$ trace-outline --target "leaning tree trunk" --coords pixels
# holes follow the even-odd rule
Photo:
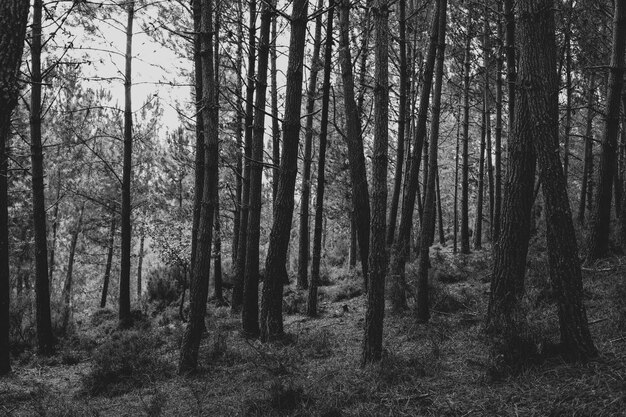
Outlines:
[[[322,91],[322,103],[319,142],[319,152],[317,176],[316,205],[311,271],[311,275],[308,292],[307,305],[307,316],[312,317],[317,316],[317,290],[320,277],[320,266],[322,241],[324,197],[325,183],[325,164],[328,128],[330,88],[330,82],[332,57],[334,0],[330,0],[327,22],[325,50],[324,71]]]
[[[42,16],[43,4],[42,0],[35,0],[33,8],[33,18],[31,48],[32,63],[31,68],[32,85],[31,92],[31,115],[30,119],[31,135],[32,187],[33,197],[33,224],[35,240],[35,262],[36,316],[38,349],[41,354],[51,354],[54,346],[54,337],[52,332],[50,306],[50,297],[48,269],[44,174],[42,138],[41,126],[42,122],[42,107],[41,103],[42,89],[41,55],[42,51]]]
[[[116,229],[116,214],[115,210],[111,207],[111,215],[109,236],[107,258],[105,266],[105,272],[103,282],[103,287],[101,295],[100,308],[105,308],[107,300],[112,264],[112,260],[114,251],[114,240]]]
[[[65,335],[68,329],[72,312],[72,296],[73,276],[73,272],[76,249],[78,238],[82,230],[82,226],[85,203],[83,202],[80,209],[79,214],[75,228],[72,234],[70,245],[66,278],[62,293],[63,305],[63,309],[61,325],[61,332]]]
[[[430,166],[429,173],[425,187],[425,199],[423,220],[420,227],[420,250],[417,275],[417,300],[416,319],[420,322],[425,322],[429,320],[428,276],[428,270],[430,265],[429,256],[429,245],[425,242],[432,242],[434,238],[435,208],[438,145],[441,107],[441,97],[443,80],[446,30],[446,18],[447,0],[439,0],[437,54],[433,95],[431,131],[431,139],[428,162]]]
[[[262,196],[263,145],[265,120],[265,108],[267,84],[267,75],[270,46],[270,32],[273,6],[263,1],[261,12],[261,22],[258,52],[258,71],[256,85],[256,97],[251,158],[250,165],[250,191],[247,242],[244,281],[244,294],[242,314],[242,323],[244,336],[257,338],[259,334],[258,313],[259,254],[260,231]]]
[[[362,354],[362,364],[381,361],[382,357],[382,347],[383,325],[385,303],[384,294],[387,265],[387,250],[385,238],[386,226],[387,191],[388,139],[388,117],[389,97],[388,64],[389,47],[388,20],[389,6],[387,0],[375,0],[372,9],[374,18],[375,44],[374,117],[374,128],[372,192],[371,247],[369,255],[369,269],[367,303],[365,318],[365,331]]]
[[[7,143],[9,137],[12,111],[17,103],[19,88],[17,81],[22,55],[29,8],[29,3],[22,0],[5,0],[0,3],[0,65],[0,116],[0,376],[11,372],[10,359],[9,333],[10,297],[8,212],[8,160]]]
[[[346,140],[348,147],[348,154],[352,191],[352,203],[358,242],[365,289],[367,289],[370,219],[369,195],[359,113],[354,97],[354,80],[352,72],[352,61],[350,51],[349,35],[350,23],[349,17],[350,11],[350,1],[342,0],[340,4],[339,15],[340,26],[339,49],[339,57],[342,74],[344,97],[344,105],[346,120]]]
[[[552,286],[556,294],[562,346],[564,357],[573,360],[586,360],[598,354],[591,338],[583,298],[582,278],[575,233],[567,193],[567,185],[559,157],[558,84],[556,69],[556,48],[553,0],[527,0],[519,3],[521,16],[529,16],[520,20],[520,40],[527,39],[528,43],[522,42],[521,54],[529,54],[531,78],[544,83],[528,94],[528,103],[530,110],[529,126],[534,139],[534,145],[542,178],[542,185],[546,214],[548,258]],[[543,45],[543,49],[536,48],[536,45]]]
[[[460,232],[461,238],[461,254],[470,254],[469,219],[469,124],[470,112],[469,97],[470,91],[471,49],[471,39],[472,15],[471,8],[468,8],[467,17],[465,44],[463,95],[463,105],[464,109],[463,118],[462,155],[461,184],[461,228]]]
[[[248,60],[246,98],[244,151],[243,177],[242,194],[240,208],[240,232],[238,241],[237,256],[237,263],[235,267],[235,272],[231,306],[233,311],[239,311],[242,305],[243,299],[244,281],[248,232],[250,188],[250,177],[253,134],[252,128],[254,120],[254,86],[255,72],[256,28],[255,24],[256,20],[256,0],[251,0],[249,3],[250,10],[249,31]]]
[[[319,61],[321,42],[323,0],[318,0],[317,14],[310,74],[307,96],[305,138],[303,161],[302,186],[300,204],[298,266],[297,285],[300,288],[307,288],[308,282],[309,251],[310,247],[309,216],[311,181],[312,148],[313,132],[313,122],[315,107],[317,80],[318,73],[320,68]]]
[[[119,323],[122,328],[132,326],[130,299],[131,246],[132,232],[131,213],[132,209],[131,200],[132,160],[132,147],[133,137],[131,97],[132,75],[132,43],[135,6],[134,1],[129,1],[127,7],[126,44],[124,85],[125,97],[124,124],[124,140],[123,163],[121,220],[121,257],[119,291]]]
[[[409,173],[406,182],[405,195],[403,200],[401,216],[398,231],[391,254],[389,269],[390,287],[389,296],[392,312],[397,313],[406,308],[406,285],[404,277],[405,264],[410,252],[409,241],[415,206],[419,183],[419,169],[424,141],[426,134],[426,126],[437,46],[439,14],[441,3],[437,2],[436,11],[433,16],[428,53],[423,76],[424,81],[420,95],[419,111],[412,153],[412,162],[407,168]]]
[[[205,171],[202,207],[198,231],[198,237],[196,261],[191,279],[190,298],[190,309],[189,322],[184,332],[180,350],[179,367],[179,373],[185,374],[196,370],[200,344],[205,325],[204,321],[208,294],[212,239],[218,182],[218,133],[217,104],[214,71],[213,53],[212,0],[201,0],[202,23],[201,28],[202,45],[203,116],[205,136]]]
[[[624,59],[626,43],[626,4],[622,1],[615,1],[613,32],[613,41],[606,107],[605,127],[600,158],[598,181],[588,243],[588,251],[585,262],[592,263],[607,254],[609,249],[610,216],[612,197],[612,189],[616,166],[617,139],[619,132],[621,91],[624,83]]]
[[[268,341],[283,335],[282,304],[283,287],[286,273],[285,268],[293,214],[295,185],[297,173],[297,164],[302,94],[303,64],[307,17],[308,0],[294,0],[292,8],[291,29],[285,99],[285,111],[283,125],[283,142],[278,190],[274,210],[274,216],[269,241],[269,246],[266,261],[266,273],[262,296],[260,328],[261,341]]]

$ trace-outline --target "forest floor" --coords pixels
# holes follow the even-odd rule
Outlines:
[[[365,297],[360,293],[357,275],[342,268],[329,269],[330,285],[321,288],[320,318],[311,319],[301,314],[305,297],[293,288],[286,288],[285,341],[265,345],[239,336],[239,318],[230,314],[227,307],[211,307],[207,321],[208,331],[200,349],[201,371],[192,377],[176,376],[177,350],[183,327],[174,305],[156,312],[131,331],[117,331],[115,313],[102,309],[77,326],[76,335],[66,341],[52,358],[39,358],[25,351],[14,362],[14,374],[0,381],[0,415],[15,416],[236,416],[387,416],[626,416],[626,258],[615,257],[584,272],[586,305],[592,333],[601,356],[591,362],[570,364],[548,353],[547,345],[558,342],[558,319],[549,288],[547,263],[541,250],[535,248],[529,259],[527,281],[528,317],[540,354],[512,374],[495,368],[492,363],[483,329],[489,290],[490,254],[482,251],[465,258],[453,257],[447,249],[434,251],[431,296],[432,321],[417,325],[411,311],[401,316],[385,316],[384,357],[379,365],[360,367]],[[415,275],[411,265],[406,272],[409,280]]]

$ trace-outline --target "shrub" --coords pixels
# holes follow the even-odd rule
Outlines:
[[[117,312],[110,309],[105,308],[103,309],[99,309],[94,312],[91,317],[91,322],[92,326],[97,327],[101,325],[106,322],[110,322],[116,320],[118,316]]]
[[[163,267],[150,271],[148,278],[147,292],[149,301],[161,303],[163,308],[164,307],[179,299],[181,286],[180,284],[184,282],[185,278],[183,271],[179,268],[173,267]]]
[[[328,297],[331,301],[336,302],[347,300],[360,296],[364,292],[360,284],[358,284],[352,280],[342,282],[337,285],[330,287],[324,287],[319,289],[320,293]]]
[[[85,393],[92,395],[99,395],[106,394],[113,395],[122,394],[136,388],[147,385],[153,381],[168,376],[170,372],[169,365],[158,357],[158,348],[165,342],[153,334],[146,331],[131,330],[114,333],[112,340],[105,343],[94,352],[91,371],[83,378],[83,389]]]
[[[12,353],[18,355],[35,345],[35,338],[36,334],[32,302],[28,294],[22,294],[11,301],[9,320],[9,327],[10,331],[9,338]]]
[[[304,314],[306,307],[307,299],[306,295],[304,291],[299,291],[287,290],[283,298],[283,312],[286,314]]]

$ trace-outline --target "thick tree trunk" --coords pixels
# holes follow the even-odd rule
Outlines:
[[[283,335],[282,306],[283,287],[286,277],[286,269],[287,253],[293,216],[295,183],[297,174],[297,163],[302,95],[303,65],[308,3],[306,0],[294,0],[292,9],[291,28],[285,99],[285,112],[283,126],[283,142],[279,181],[273,222],[270,234],[268,252],[266,260],[266,273],[262,296],[260,331],[261,341],[268,341]]]
[[[247,242],[244,282],[244,296],[242,314],[242,323],[244,336],[257,338],[259,334],[258,311],[259,256],[260,227],[261,215],[262,193],[263,144],[265,121],[265,108],[267,84],[267,75],[270,46],[270,32],[273,6],[263,1],[261,8],[261,22],[258,52],[258,68],[256,86],[256,98],[253,130],[252,149],[250,165],[250,191]]]
[[[350,1],[342,0],[340,4],[339,15],[340,26],[339,49],[339,58],[341,67],[344,96],[344,105],[346,120],[346,140],[348,148],[348,155],[352,188],[352,202],[358,242],[365,289],[367,289],[370,222],[369,194],[361,130],[360,115],[354,97],[354,80],[352,72],[352,61],[350,51],[349,33],[350,25]]]
[[[353,210],[349,213],[350,221],[350,236],[349,259],[349,267],[352,268],[356,267],[356,265],[358,254],[357,232],[356,229],[355,218]]]
[[[31,50],[32,61],[31,66],[31,78],[32,82],[31,97],[31,114],[30,118],[33,207],[35,245],[36,315],[38,350],[41,354],[51,354],[55,343],[51,323],[47,247],[47,241],[43,155],[41,124],[42,124],[42,107],[41,103],[42,87],[41,55],[42,51],[42,16],[43,4],[42,0],[35,0],[33,8],[33,16]]]
[[[116,213],[114,209],[111,209],[110,231],[109,234],[108,247],[107,258],[105,266],[105,272],[103,282],[103,287],[101,295],[100,308],[105,308],[107,300],[112,264],[112,260],[114,251],[114,241],[116,229]]]
[[[581,188],[578,215],[578,220],[581,225],[585,223],[585,213],[587,206],[587,200],[591,201],[591,194],[593,171],[593,121],[595,114],[594,108],[595,96],[595,73],[589,74],[587,98],[586,121],[585,134],[584,139],[585,143],[584,150],[584,161],[583,174],[581,182]]]
[[[205,327],[204,322],[208,293],[212,237],[217,193],[218,177],[218,145],[217,94],[215,87],[213,47],[213,28],[212,19],[213,9],[211,0],[201,0],[202,21],[201,32],[203,99],[203,115],[206,153],[205,158],[205,171],[202,207],[198,231],[198,243],[196,247],[196,261],[191,279],[190,298],[190,313],[189,320],[182,339],[179,362],[179,373],[184,374],[194,371],[197,366],[198,353],[203,332]]]
[[[308,292],[307,305],[307,316],[312,317],[317,316],[317,290],[320,277],[320,267],[322,243],[323,217],[325,181],[325,162],[327,141],[330,89],[330,79],[332,68],[333,20],[334,10],[334,0],[330,0],[327,22],[325,47],[324,70],[322,90],[322,110],[320,126],[318,167],[317,174],[316,206],[311,271],[311,275]]]
[[[405,138],[407,137],[409,132],[407,120],[407,94],[411,91],[407,81],[409,76],[407,62],[406,19],[406,0],[400,0],[398,3],[399,14],[398,18],[399,32],[398,40],[399,48],[399,97],[398,120],[398,135],[396,149],[396,160],[393,190],[390,203],[389,216],[387,223],[387,230],[386,241],[388,248],[393,245],[400,193],[402,186]]]
[[[305,138],[303,162],[302,185],[300,204],[299,233],[298,268],[297,283],[298,288],[307,288],[308,282],[309,253],[310,247],[309,216],[311,181],[312,147],[313,137],[313,120],[315,108],[317,81],[318,73],[320,68],[319,59],[321,44],[322,18],[321,11],[323,7],[323,0],[318,0],[317,15],[316,22],[313,49],[307,94]]]
[[[416,199],[420,201],[418,196],[420,159],[426,134],[426,126],[437,46],[439,14],[442,3],[438,1],[431,28],[429,47],[423,77],[423,85],[420,94],[419,111],[412,153],[412,163],[406,168],[409,172],[406,182],[405,194],[403,202],[400,223],[391,256],[389,271],[390,277],[390,285],[389,298],[391,302],[392,312],[396,313],[406,309],[406,299],[404,273],[405,264],[410,251],[409,242]]]
[[[22,0],[5,0],[0,3],[0,60],[3,64],[0,68],[0,376],[7,374],[11,371],[9,341],[10,290],[9,263],[8,202],[8,148],[7,144],[9,137],[12,111],[17,103],[19,88],[17,81],[22,55],[29,8],[29,3]]]
[[[428,270],[430,265],[429,256],[429,245],[424,242],[432,242],[434,238],[435,208],[437,164],[439,132],[441,105],[441,96],[443,80],[445,48],[447,0],[439,0],[437,48],[437,55],[435,73],[435,83],[433,93],[431,132],[431,141],[429,155],[429,173],[425,187],[425,195],[424,214],[420,229],[420,251],[417,275],[417,298],[416,319],[420,322],[425,322],[429,320],[428,285]]]
[[[469,128],[470,108],[469,104],[471,59],[472,18],[471,5],[467,12],[467,17],[465,45],[463,94],[463,108],[464,106],[463,121],[462,150],[461,199],[461,254],[470,254],[469,217]]]
[[[254,113],[254,94],[256,39],[256,0],[251,0],[249,4],[250,11],[248,41],[248,69],[246,95],[245,130],[244,149],[244,164],[242,194],[240,209],[240,233],[238,241],[238,245],[237,264],[235,268],[234,285],[233,290],[231,307],[233,311],[239,311],[242,305],[243,299],[245,269],[248,233],[250,186],[250,177],[252,153]]]
[[[126,44],[124,85],[125,97],[124,124],[124,141],[123,164],[121,220],[121,257],[119,291],[119,323],[122,328],[128,327],[132,325],[130,298],[131,243],[132,237],[132,229],[131,216],[132,212],[131,197],[133,132],[132,121],[131,93],[132,79],[132,45],[134,14],[134,1],[129,1],[127,7]]]
[[[606,256],[609,250],[610,216],[612,197],[612,190],[616,166],[617,138],[619,134],[620,110],[620,103],[624,72],[624,59],[626,43],[626,4],[621,1],[616,1],[614,10],[612,51],[606,105],[605,127],[599,166],[598,184],[595,196],[595,202],[587,248],[588,251],[585,262],[589,264],[602,257]]]
[[[69,251],[67,272],[62,294],[63,306],[63,310],[61,324],[61,333],[65,335],[68,329],[72,312],[72,298],[73,276],[73,271],[76,249],[78,238],[82,230],[82,226],[85,203],[83,202],[80,209],[78,219],[72,234]]]
[[[389,6],[387,0],[375,0],[371,10],[374,16],[375,50],[374,111],[374,129],[372,191],[371,249],[369,255],[369,269],[367,303],[365,318],[365,331],[362,355],[362,364],[380,361],[382,357],[382,350],[383,323],[385,304],[384,292],[385,286],[385,277],[387,270],[387,250],[385,238],[386,226],[387,191],[388,139],[388,117],[389,95],[388,66],[389,45],[388,22]]]

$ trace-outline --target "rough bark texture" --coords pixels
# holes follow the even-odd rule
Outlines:
[[[362,364],[380,361],[382,357],[382,343],[385,302],[384,294],[387,265],[387,251],[385,238],[386,226],[387,191],[388,139],[388,118],[389,96],[388,65],[389,45],[388,22],[389,6],[387,0],[375,0],[372,9],[374,21],[375,43],[374,116],[374,129],[372,191],[372,203],[371,236],[369,259],[368,291],[365,318],[365,330],[362,357]]]
[[[303,64],[308,4],[307,0],[294,0],[292,9],[291,28],[285,99],[285,112],[283,126],[283,143],[278,188],[274,210],[274,216],[270,235],[268,252],[266,260],[266,273],[262,296],[260,328],[261,341],[267,341],[279,337],[283,334],[282,303],[283,287],[286,276],[285,268],[293,215],[295,183],[297,174],[297,163],[302,95]]]
[[[5,0],[0,3],[0,376],[10,372],[9,325],[10,289],[9,270],[8,215],[8,164],[7,143],[9,137],[12,111],[17,103],[19,89],[17,81],[22,55],[29,7],[29,3],[22,0]]]
[[[178,372],[184,374],[196,370],[200,343],[205,326],[204,319],[208,294],[212,238],[218,179],[218,152],[217,105],[213,63],[212,0],[201,0],[202,16],[201,36],[203,91],[203,116],[205,136],[205,172],[202,207],[198,231],[198,243],[196,247],[196,261],[191,279],[189,323],[185,329],[181,345]]]
[[[108,247],[107,258],[105,266],[105,272],[103,280],[103,287],[101,295],[100,308],[105,308],[107,300],[112,265],[112,261],[114,250],[114,241],[117,224],[116,223],[116,213],[114,209],[111,209],[110,230],[109,234]]]
[[[330,0],[327,22],[324,65],[324,70],[322,92],[322,109],[319,140],[319,154],[317,172],[316,207],[315,216],[311,271],[311,276],[309,284],[307,303],[307,315],[313,317],[317,315],[317,291],[320,275],[320,267],[322,243],[323,217],[325,181],[325,163],[329,114],[330,82],[332,59],[334,1]]]
[[[437,54],[433,95],[431,131],[430,137],[431,139],[428,162],[430,166],[427,181],[425,185],[425,199],[423,220],[420,227],[420,250],[417,275],[417,299],[416,320],[424,323],[429,320],[428,285],[428,270],[430,265],[429,256],[429,245],[425,242],[432,242],[434,238],[435,210],[437,166],[439,132],[441,105],[441,96],[443,80],[445,48],[447,0],[439,0],[437,48]]]
[[[585,262],[592,263],[598,259],[607,255],[609,249],[610,215],[612,199],[612,191],[616,165],[617,138],[619,134],[620,110],[621,93],[624,81],[624,59],[626,43],[626,4],[622,1],[616,1],[614,11],[612,52],[608,85],[604,136],[602,142],[602,151],[600,155],[598,184],[594,198],[596,204],[593,211],[587,248],[588,252]]]
[[[342,0],[340,4],[339,16],[340,26],[339,49],[339,57],[342,75],[344,98],[344,105],[346,121],[346,140],[348,148],[348,154],[352,192],[352,202],[359,248],[359,252],[364,280],[364,284],[367,290],[370,219],[369,194],[361,130],[360,115],[354,97],[354,82],[349,38],[350,22],[350,0]]]
[[[313,120],[315,108],[317,81],[318,74],[320,67],[319,59],[321,44],[322,20],[322,13],[318,13],[316,21],[313,49],[307,94],[306,117],[305,138],[303,162],[302,183],[302,188],[300,204],[299,233],[298,264],[297,286],[300,288],[307,288],[308,282],[309,252],[310,248],[309,216],[311,181],[312,148],[313,138]],[[323,9],[323,0],[319,0],[317,10],[319,12]]]
[[[243,295],[246,255],[249,214],[250,178],[254,113],[253,115],[254,103],[253,99],[254,93],[256,38],[256,0],[251,0],[249,3],[250,10],[249,31],[248,36],[249,40],[248,51],[246,101],[245,126],[243,176],[242,194],[240,208],[240,232],[238,241],[237,256],[237,263],[235,267],[234,285],[233,289],[231,307],[233,311],[239,311],[243,301]]]
[[[420,93],[419,112],[416,127],[412,152],[412,162],[407,168],[409,173],[406,179],[406,185],[398,231],[391,254],[389,269],[389,278],[390,283],[389,296],[392,312],[396,313],[406,309],[406,296],[404,274],[405,264],[410,251],[409,244],[416,198],[418,201],[419,169],[424,140],[426,133],[426,126],[437,46],[439,12],[441,3],[438,2],[433,18],[430,34],[430,40],[427,58],[425,64],[422,89]]]
[[[243,333],[248,337],[258,337],[259,333],[258,314],[259,253],[262,192],[263,145],[265,118],[265,108],[267,85],[267,75],[270,46],[270,35],[272,12],[272,6],[264,1],[261,8],[261,21],[258,51],[258,66],[256,86],[256,96],[251,158],[250,165],[250,189],[248,231],[244,280],[244,296],[242,314],[242,321]]]
[[[463,105],[464,109],[463,114],[462,154],[461,185],[461,228],[460,232],[461,248],[460,250],[462,254],[470,254],[469,219],[469,124],[470,108],[469,104],[470,72],[471,68],[470,64],[471,54],[471,37],[472,16],[471,9],[467,10],[467,32],[465,40],[464,74],[463,89]]]
[[[54,346],[54,337],[52,332],[50,306],[50,297],[48,269],[46,219],[45,206],[45,193],[42,138],[41,126],[42,122],[42,106],[41,102],[42,88],[41,54],[42,50],[42,17],[43,1],[35,0],[33,8],[33,16],[31,50],[32,61],[31,66],[31,79],[32,83],[31,96],[31,113],[30,117],[31,139],[32,183],[33,201],[33,223],[35,239],[35,264],[36,316],[38,351],[43,354],[50,354]]]
[[[496,60],[496,107],[494,155],[495,174],[494,205],[493,213],[492,238],[493,243],[497,242],[500,236],[500,231],[502,199],[502,163],[501,159],[502,153],[502,118],[503,96],[503,81],[502,74],[504,61],[503,63],[503,54],[499,51]],[[497,41],[503,43],[503,33],[502,20],[500,16],[502,11],[502,3],[498,2]]]

